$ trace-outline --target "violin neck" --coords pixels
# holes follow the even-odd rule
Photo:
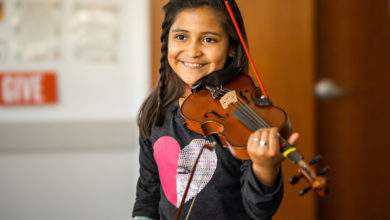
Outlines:
[[[280,150],[284,157],[296,164],[298,164],[302,159],[303,161],[303,156],[299,153],[293,145],[292,145],[286,140],[278,133],[279,140],[280,144],[281,145]]]

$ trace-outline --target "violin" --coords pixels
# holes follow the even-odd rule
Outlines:
[[[260,90],[254,83],[250,76],[242,73],[236,68],[228,68],[223,70],[215,72],[201,79],[192,86],[192,92],[183,102],[180,109],[183,117],[186,123],[187,128],[206,137],[209,137],[220,145],[228,149],[235,158],[242,160],[249,160],[250,158],[246,149],[248,139],[251,133],[261,128],[277,127],[279,131],[278,136],[281,147],[280,150],[285,158],[291,161],[299,167],[297,175],[293,176],[290,180],[291,185],[297,183],[301,177],[304,177],[310,185],[300,191],[298,195],[303,195],[312,190],[322,197],[327,193],[327,181],[325,175],[329,168],[326,167],[317,174],[310,166],[315,164],[321,160],[321,156],[316,156],[309,164],[304,161],[302,156],[295,147],[288,143],[286,139],[292,132],[291,124],[285,111],[279,107],[273,106],[269,99],[265,99]]]

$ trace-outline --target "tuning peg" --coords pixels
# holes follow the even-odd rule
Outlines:
[[[300,179],[302,176],[302,174],[298,174],[293,176],[289,179],[289,183],[292,185],[296,184]]]
[[[330,166],[327,166],[323,168],[322,167],[321,171],[318,172],[319,177],[320,176],[322,176],[326,175],[330,168],[328,167]]]
[[[318,162],[322,160],[322,156],[321,155],[317,155],[308,163],[311,165],[317,164]]]
[[[308,187],[307,187],[299,191],[299,195],[302,196],[307,193],[307,192],[311,190],[311,186],[310,186]]]

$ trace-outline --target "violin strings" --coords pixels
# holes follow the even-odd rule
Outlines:
[[[258,128],[266,128],[270,127],[261,117],[256,114],[256,112],[245,103],[239,100],[240,106],[239,108],[243,109],[248,115],[252,116],[252,118],[256,118],[255,119],[258,124]]]
[[[249,118],[249,120],[253,121],[257,127],[257,128],[266,127],[271,127],[260,117],[246,104],[238,97],[238,99],[239,105],[235,104],[234,105],[238,111],[248,118]],[[221,90],[225,93],[231,91],[226,89],[225,89]]]
[[[248,114],[252,114],[255,117],[259,119],[262,122],[258,123],[262,126],[258,128],[267,128],[271,127],[268,123],[264,121],[261,117],[257,115],[255,111],[248,105],[239,100],[239,102],[241,102],[243,106],[245,106],[246,109],[247,107],[247,111],[253,112]],[[279,138],[279,139],[284,147],[285,145],[289,146],[290,145],[286,139],[281,136],[279,132],[277,134]]]
[[[238,99],[238,103],[233,103],[233,105],[239,112],[250,120],[254,122],[257,127],[257,129],[260,128],[267,128],[272,127],[261,117],[247,104],[243,101],[242,100],[241,98],[237,97]],[[217,93],[218,97],[220,97],[227,93],[228,92],[230,92],[231,91],[227,89],[223,89]],[[289,145],[289,144],[286,139],[285,139],[278,133],[279,140],[282,142],[282,145]]]
[[[248,118],[249,118],[249,120],[254,122],[256,127],[259,127],[259,122],[261,125],[261,121],[259,121],[255,115],[251,114],[245,109],[241,107],[235,103],[233,103],[233,106],[244,116]],[[218,99],[222,96],[226,94],[228,92],[230,92],[230,90],[226,89],[221,89],[223,90],[218,90],[216,94]],[[239,102],[241,102],[240,99]]]
[[[249,118],[249,120],[254,121],[259,129],[263,127],[265,128],[270,127],[261,117],[257,115],[257,113],[238,97],[238,106],[236,105],[234,105],[243,115]],[[231,90],[226,89],[222,89],[222,90],[225,94]],[[218,96],[223,95],[221,92]]]
[[[239,102],[244,103],[240,105],[246,106],[243,108],[246,108],[248,113],[249,114],[261,121],[261,122],[258,123],[262,126],[258,126],[258,128],[267,128],[271,127],[268,123],[264,121],[261,117],[256,114],[252,108],[246,104],[239,100]],[[279,140],[283,146],[291,146],[286,139],[281,136],[279,132],[277,133]],[[239,106],[238,108],[240,108]],[[253,113],[250,113],[251,112]]]
[[[238,102],[240,103],[236,104],[235,105],[235,106],[238,110],[239,111],[244,115],[250,119],[248,120],[251,120],[255,122],[257,127],[259,128],[262,127],[267,127],[267,126],[258,116],[253,114],[247,106],[239,100]]]

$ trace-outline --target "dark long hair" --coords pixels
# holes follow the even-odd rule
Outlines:
[[[140,133],[144,139],[150,137],[151,128],[154,126],[161,126],[164,120],[164,109],[173,102],[183,95],[184,89],[184,83],[172,69],[168,63],[167,55],[168,51],[168,38],[170,29],[175,20],[177,14],[186,9],[190,9],[202,7],[209,7],[213,9],[218,13],[223,26],[229,37],[230,47],[234,48],[235,53],[233,57],[227,60],[226,65],[231,65],[234,67],[240,67],[243,73],[247,73],[248,67],[248,61],[232,23],[228,14],[223,0],[170,0],[163,8],[165,13],[165,17],[162,24],[162,29],[160,38],[161,44],[161,51],[160,66],[159,70],[160,76],[158,83],[151,93],[141,106],[138,116],[138,125],[140,128]],[[242,17],[238,7],[234,0],[228,0],[241,30],[246,42],[247,40],[246,33]]]

